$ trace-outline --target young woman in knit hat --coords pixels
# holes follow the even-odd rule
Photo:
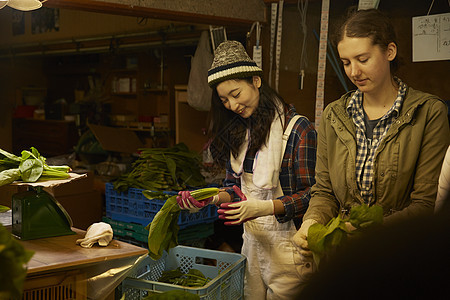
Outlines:
[[[312,272],[313,266],[311,258],[304,259],[291,239],[298,229],[309,202],[309,191],[314,182],[314,172],[316,157],[316,132],[307,118],[297,114],[294,107],[285,103],[281,97],[261,79],[262,71],[247,54],[242,44],[236,41],[225,41],[217,47],[212,65],[208,73],[208,81],[213,90],[211,109],[211,139],[210,150],[215,162],[226,167],[225,187],[231,187],[205,202],[200,203],[191,197],[188,191],[179,192],[178,202],[181,208],[197,211],[207,203],[220,205],[219,218],[224,219],[226,225],[244,224],[243,244],[242,252],[247,258],[244,289],[245,299],[294,299],[299,293],[306,277]]]

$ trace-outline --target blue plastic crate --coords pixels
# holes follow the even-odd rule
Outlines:
[[[106,217],[120,221],[139,224],[146,226],[152,221],[157,212],[161,209],[165,202],[159,199],[148,199],[142,194],[143,189],[133,188],[129,188],[127,192],[117,192],[111,182],[106,182],[105,187]],[[197,224],[213,222],[218,218],[217,209],[215,205],[208,205],[196,213],[192,213],[182,210],[179,216],[178,224],[181,229]],[[164,193],[171,195],[175,194],[178,192],[168,191]]]
[[[138,300],[143,299],[151,293],[160,293],[172,290],[184,290],[199,295],[200,299],[214,300],[218,299],[227,300],[243,299],[244,277],[246,258],[241,254],[183,246],[182,246],[173,247],[168,253],[164,252],[162,259],[154,260],[149,257],[147,257],[140,263],[133,268],[121,284],[121,289],[123,294],[127,300]],[[173,270],[179,267],[183,273],[187,273],[192,268],[199,270],[208,278],[213,279],[202,287],[194,288],[158,282],[163,271]]]

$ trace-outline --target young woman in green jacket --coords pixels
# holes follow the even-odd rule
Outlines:
[[[307,236],[309,227],[315,223],[327,224],[330,219],[339,215],[348,213],[352,207],[360,204],[379,205],[384,209],[384,224],[420,215],[433,213],[437,190],[439,173],[446,150],[450,142],[449,123],[447,117],[447,106],[439,97],[413,89],[394,75],[397,67],[397,53],[398,49],[395,32],[389,18],[378,9],[358,10],[347,18],[336,34],[335,43],[346,74],[357,89],[346,94],[326,107],[323,113],[318,132],[318,138],[316,172],[316,182],[311,191],[311,199],[301,227],[294,237],[294,242],[303,250],[303,254],[309,255]]]

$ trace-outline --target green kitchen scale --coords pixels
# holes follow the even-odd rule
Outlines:
[[[43,190],[43,186],[28,186],[28,190],[12,195],[12,222],[11,231],[13,235],[22,240],[26,240],[75,234],[71,229],[73,225],[72,220],[67,212],[59,202],[50,194]]]

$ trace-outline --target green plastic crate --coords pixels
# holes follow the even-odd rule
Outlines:
[[[114,232],[114,236],[119,239],[126,238],[126,241],[129,241],[129,237],[137,242],[141,242],[143,244],[141,245],[146,247],[148,240],[148,232],[145,227],[139,224],[136,224],[119,221],[104,217],[103,217],[102,221],[110,224]],[[188,243],[188,242],[206,238],[214,234],[214,223],[204,223],[190,226],[180,230],[178,234],[178,242],[181,244]]]

